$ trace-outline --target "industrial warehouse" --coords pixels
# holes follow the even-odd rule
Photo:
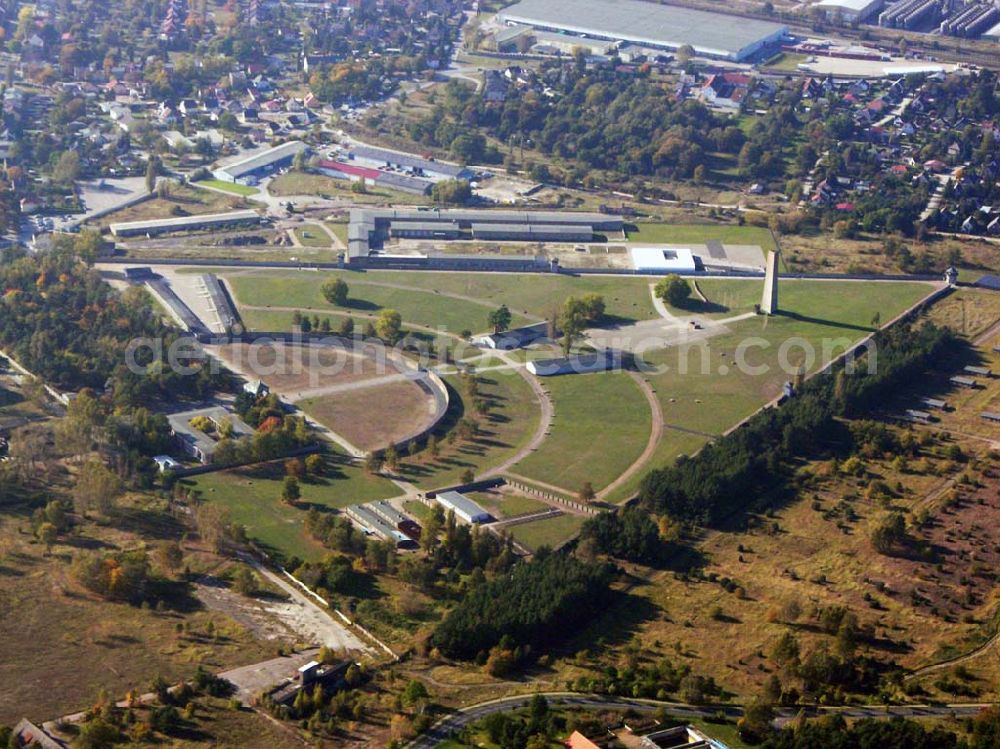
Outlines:
[[[309,149],[304,142],[298,141],[291,141],[245,158],[227,166],[214,170],[213,175],[216,179],[227,182],[252,185],[264,177],[283,167],[290,166],[296,155]]]
[[[261,224],[262,217],[254,210],[247,209],[215,214],[206,214],[129,222],[113,223],[109,225],[110,232],[116,237],[143,236],[149,237],[168,233],[223,228],[230,228],[241,225]]]
[[[444,210],[388,209],[355,209],[351,211],[348,231],[349,245],[349,263],[360,264],[378,257],[384,241],[389,238],[456,240],[464,238],[494,241],[523,242],[591,242],[597,232],[622,232],[624,227],[623,218],[604,214],[551,211],[481,211],[466,209]]]
[[[637,44],[656,49],[674,50],[689,44],[698,55],[735,61],[744,61],[769,46],[779,43],[787,32],[787,27],[780,24],[634,0],[523,0],[497,13],[497,19],[505,24],[529,26],[536,29]]]

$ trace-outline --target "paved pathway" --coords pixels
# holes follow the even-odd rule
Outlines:
[[[506,364],[515,368],[518,373],[529,385],[534,393],[540,409],[539,423],[532,437],[526,445],[514,455],[482,474],[479,478],[489,478],[509,473],[512,467],[540,448],[550,431],[554,412],[554,407],[549,395],[536,378],[506,352],[502,351],[490,352],[503,360]],[[556,488],[560,494],[566,490]]]
[[[661,405],[658,398],[651,385],[639,373],[628,371],[629,375],[646,397],[651,413],[651,427],[649,439],[643,453],[613,482],[597,493],[597,499],[604,500],[629,480],[650,461],[655,452],[662,437],[664,429],[664,420]]]

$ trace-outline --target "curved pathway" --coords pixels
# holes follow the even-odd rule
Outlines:
[[[651,413],[651,427],[649,440],[642,454],[613,482],[597,493],[597,499],[603,500],[628,481],[651,460],[662,437],[665,425],[661,405],[651,385],[639,373],[628,371],[629,375],[646,397]]]
[[[975,659],[992,649],[1000,640],[1000,630],[984,643],[973,650],[961,655],[933,664],[919,668],[904,677],[904,682],[912,680],[945,669],[960,665]]]
[[[534,434],[527,444],[515,454],[482,474],[479,478],[488,478],[509,472],[512,467],[527,457],[541,446],[550,431],[554,409],[552,401],[548,393],[539,382],[521,363],[516,361],[506,351],[490,351],[514,369],[529,385],[535,394],[540,410],[539,422]]]

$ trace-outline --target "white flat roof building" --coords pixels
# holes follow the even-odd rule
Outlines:
[[[629,251],[633,266],[636,271],[646,273],[669,273],[694,272],[697,266],[693,253],[690,249],[682,248],[640,247],[631,247]]]
[[[658,49],[675,50],[690,44],[698,55],[741,62],[769,44],[777,43],[787,32],[787,26],[775,23],[638,0],[522,0],[516,4],[500,11],[496,17],[502,23],[530,26],[536,29],[649,46]]]
[[[457,491],[445,491],[436,495],[436,501],[447,511],[452,509],[457,517],[470,524],[488,522],[491,517],[489,513],[472,500]]]
[[[236,182],[263,175],[277,167],[286,164],[290,164],[296,155],[308,148],[306,144],[300,141],[291,141],[266,150],[215,170],[212,175],[217,179],[230,182]]]
[[[209,228],[214,228],[235,224],[260,222],[261,217],[256,211],[248,209],[218,214],[204,214],[133,222],[113,223],[108,226],[114,236],[154,235],[158,234]]]
[[[819,0],[815,6],[823,9],[829,19],[834,19],[838,14],[844,22],[863,22],[879,13],[885,5],[885,0]]]

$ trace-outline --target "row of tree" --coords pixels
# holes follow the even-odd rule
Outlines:
[[[871,347],[873,354],[851,374],[846,373],[842,364],[833,375],[818,376],[801,385],[796,396],[780,407],[762,411],[737,430],[704,447],[695,457],[680,459],[673,465],[652,472],[643,479],[639,499],[646,508],[682,521],[716,525],[735,512],[756,509],[783,478],[789,459],[814,454],[835,431],[834,417],[867,413],[885,403],[889,396],[917,378],[927,367],[960,344],[952,332],[928,324],[918,329],[904,324],[876,334]]]

